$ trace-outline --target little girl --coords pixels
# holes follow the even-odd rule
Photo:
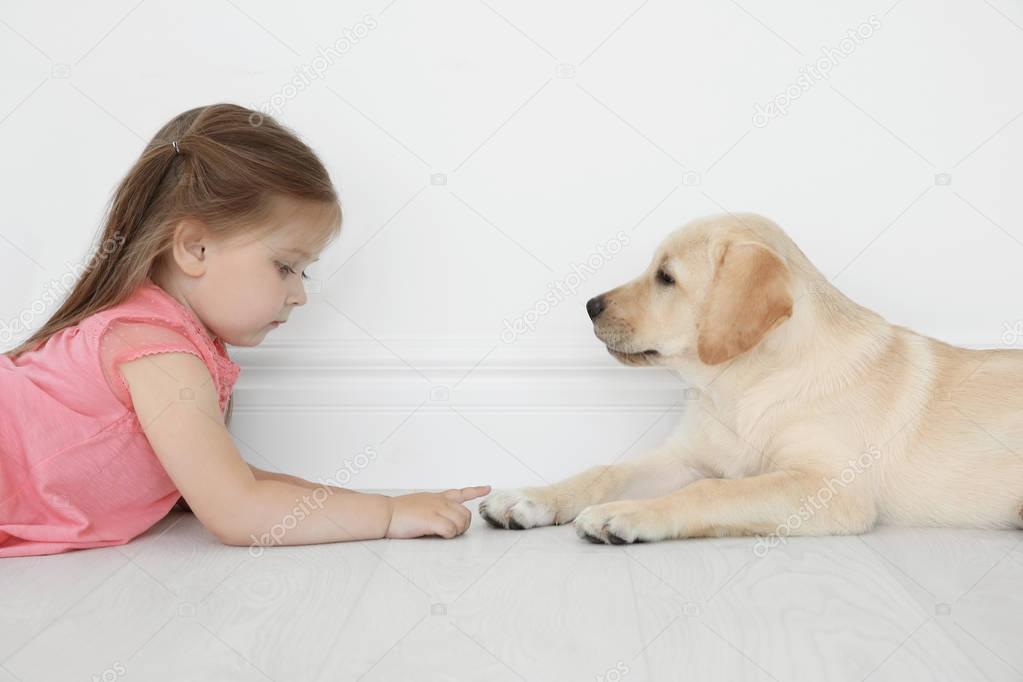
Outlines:
[[[244,462],[227,430],[231,392],[241,368],[229,358],[224,345],[254,346],[306,301],[303,270],[341,230],[338,196],[322,163],[308,146],[269,116],[229,103],[191,109],[169,121],[154,137],[116,191],[93,263],[52,317],[24,343],[0,357],[0,557],[59,553],[76,549],[126,544],[161,519],[182,497],[198,519],[219,541],[232,545],[306,544],[378,538],[454,537],[468,530],[470,513],[463,503],[490,492],[485,486],[393,497],[362,493],[260,470]]]

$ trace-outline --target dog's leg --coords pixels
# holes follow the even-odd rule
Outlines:
[[[531,487],[494,492],[480,503],[479,510],[482,517],[492,526],[519,530],[534,527],[569,523],[587,506],[625,498],[642,498],[663,495],[703,477],[698,471],[688,464],[685,450],[676,444],[666,444],[637,459],[617,464],[596,466],[550,486]]]
[[[591,541],[615,544],[691,537],[745,535],[786,536],[793,535],[853,534],[869,530],[874,524],[876,513],[870,496],[859,491],[855,485],[844,486],[837,478],[814,473],[787,471],[778,471],[741,479],[706,479],[695,482],[671,494],[651,500],[627,500],[595,505],[581,511],[575,521],[578,536]]]

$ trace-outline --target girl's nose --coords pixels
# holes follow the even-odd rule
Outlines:
[[[289,299],[290,304],[298,306],[304,305],[307,301],[307,294],[306,294],[304,282],[300,281],[297,286],[297,290],[291,292]]]

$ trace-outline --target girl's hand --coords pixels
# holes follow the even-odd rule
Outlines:
[[[429,535],[436,535],[446,538],[452,538],[465,532],[469,527],[471,520],[471,513],[462,503],[488,494],[491,490],[491,486],[478,486],[459,489],[452,489],[439,493],[417,493],[399,496],[392,498],[391,519],[384,537],[399,539],[412,538]]]

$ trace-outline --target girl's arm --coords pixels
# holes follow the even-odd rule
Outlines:
[[[353,491],[347,489],[306,480],[298,477],[282,473],[270,472],[260,469],[248,463],[248,465],[256,480],[276,480],[294,484],[295,485],[312,490],[319,488],[328,488],[337,493],[348,493]]]
[[[424,493],[394,497],[335,488],[287,477],[260,478],[241,457],[224,423],[213,380],[203,362],[190,353],[164,353],[146,356],[121,365],[139,421],[156,455],[200,522],[226,545],[308,544],[387,537],[415,537],[423,535],[457,536],[467,530],[471,514],[462,503],[488,493],[489,486],[433,493]]]

